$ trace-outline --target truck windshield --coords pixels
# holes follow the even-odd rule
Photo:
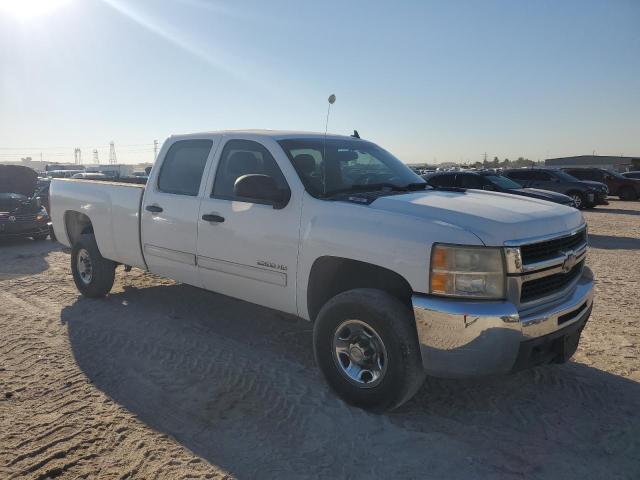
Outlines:
[[[339,193],[387,189],[394,190],[413,190],[425,188],[426,182],[398,159],[385,150],[374,144],[363,140],[328,139],[324,143],[322,138],[297,138],[278,141],[289,158],[309,193],[317,197],[327,197]]]

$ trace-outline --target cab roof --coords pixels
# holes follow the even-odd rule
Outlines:
[[[183,139],[204,138],[223,135],[237,135],[248,136],[256,138],[271,138],[275,140],[279,140],[301,138],[316,138],[321,139],[325,137],[325,133],[298,131],[278,130],[256,129],[247,129],[243,130],[227,130],[198,132],[194,133],[173,135],[170,137],[172,140]],[[332,140],[357,140],[359,139],[346,135],[340,135],[327,133],[326,138]]]

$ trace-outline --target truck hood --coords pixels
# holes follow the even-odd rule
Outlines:
[[[370,208],[416,217],[418,219],[450,225],[461,228],[474,234],[487,246],[502,246],[506,241],[519,240],[564,232],[580,227],[584,222],[582,214],[574,208],[532,198],[516,196],[503,193],[475,190],[460,191],[429,190],[419,192],[381,197],[370,204]]]

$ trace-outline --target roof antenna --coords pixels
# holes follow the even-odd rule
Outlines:
[[[354,131],[352,135],[350,136],[357,139],[360,139],[361,138],[357,130],[354,129]]]
[[[322,173],[323,195],[326,195],[326,139],[328,128],[328,124],[331,106],[331,105],[335,103],[336,99],[336,94],[331,94],[328,98],[328,104],[329,102],[326,119],[325,130],[323,140],[323,160],[322,164],[323,166]]]

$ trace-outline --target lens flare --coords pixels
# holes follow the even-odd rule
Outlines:
[[[73,0],[0,0],[0,12],[9,14],[19,18],[26,19],[45,15],[53,12],[69,4]]]

